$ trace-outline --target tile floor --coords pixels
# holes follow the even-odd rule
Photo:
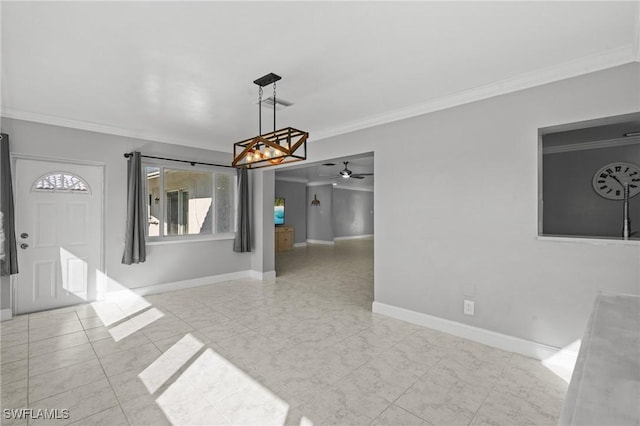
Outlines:
[[[60,418],[67,409],[70,418],[47,422],[42,419],[29,420],[28,424],[131,425],[193,424],[248,425],[479,425],[556,424],[567,385],[537,361],[369,312],[373,296],[373,244],[371,240],[339,241],[335,247],[313,246],[278,255],[277,266],[280,275],[276,282],[235,281],[144,297],[132,296],[121,299],[21,316],[1,324],[1,408],[58,409]],[[26,420],[8,420],[3,410],[2,424],[27,424]]]

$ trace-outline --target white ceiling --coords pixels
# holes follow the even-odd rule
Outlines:
[[[272,71],[284,77],[278,84],[278,96],[296,104],[278,113],[278,127],[290,126],[310,131],[310,144],[330,135],[395,120],[471,100],[639,60],[640,2],[611,2],[275,2],[2,2],[2,116],[11,117],[230,152],[232,143],[257,134],[257,87],[251,81]],[[266,110],[265,131],[269,128],[271,110]]]

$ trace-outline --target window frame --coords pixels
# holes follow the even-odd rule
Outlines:
[[[32,192],[47,193],[59,193],[88,195],[92,195],[92,189],[86,180],[81,176],[72,172],[57,170],[59,171],[54,171],[48,172],[40,176],[33,182],[31,190]],[[38,184],[47,178],[61,174],[63,178],[68,176],[73,179],[76,179],[80,184],[84,186],[84,189],[79,190],[71,188],[59,188],[55,186],[51,188],[38,188]]]
[[[159,202],[159,210],[160,214],[157,218],[159,222],[159,236],[149,236],[149,225],[145,226],[145,236],[147,244],[153,245],[218,240],[230,240],[235,238],[236,231],[237,203],[237,186],[235,170],[228,170],[222,167],[193,165],[195,166],[183,166],[179,164],[175,164],[161,160],[151,159],[145,159],[141,164],[142,168],[145,199],[145,212],[148,207],[146,204],[152,195],[149,191],[148,186],[148,180],[146,176],[146,168],[150,167],[159,169],[159,186],[161,195]],[[164,177],[165,178],[165,170],[174,170],[188,172],[206,173],[210,175],[212,188],[211,196],[212,198],[211,233],[207,234],[192,234],[166,235],[164,232],[164,223],[166,214]],[[228,175],[233,186],[232,191],[233,196],[232,202],[233,206],[231,219],[233,231],[216,233],[216,176],[221,174]]]

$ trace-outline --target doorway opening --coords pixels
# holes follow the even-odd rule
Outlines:
[[[374,254],[374,154],[370,152],[357,155],[336,158],[314,163],[279,169],[275,174],[274,220],[276,237],[275,267],[278,280],[315,281],[317,287],[330,292],[328,287],[338,282],[345,296],[349,293],[370,310],[373,298]],[[285,239],[290,239],[288,246]]]

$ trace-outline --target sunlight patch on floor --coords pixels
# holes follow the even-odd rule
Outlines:
[[[113,339],[117,342],[131,335],[156,321],[164,316],[162,312],[156,308],[151,308],[115,326],[108,329]]]
[[[162,409],[168,420],[174,424],[196,424],[201,423],[218,424],[263,424],[284,425],[290,406],[275,394],[211,348],[207,348],[178,376],[156,400],[157,405]],[[165,353],[172,351],[173,355],[166,358],[162,356],[139,375],[151,393],[182,367],[173,362],[176,352],[185,363],[202,348],[202,343],[188,334]],[[301,424],[312,425],[308,420],[302,420]],[[164,372],[165,364],[169,370]]]
[[[200,349],[204,347],[203,343],[190,334],[186,335],[165,352],[150,365],[138,375],[145,385],[148,391],[153,394],[188,362],[190,358],[197,354]]]
[[[98,294],[104,294],[104,300],[93,302],[91,305],[104,326],[107,327],[113,339],[117,342],[142,329],[148,325],[165,316],[161,311],[153,307],[149,302],[126,287],[114,280],[104,273],[97,271],[99,287]]]
[[[568,383],[570,382],[580,348],[581,344],[581,340],[579,339],[564,347],[555,354],[543,360],[542,364],[551,371]]]

